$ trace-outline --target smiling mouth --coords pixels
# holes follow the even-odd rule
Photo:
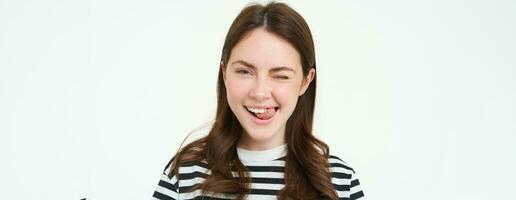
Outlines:
[[[280,107],[258,108],[253,108],[245,106],[244,106],[247,111],[253,116],[260,120],[268,120],[274,116],[279,108]]]

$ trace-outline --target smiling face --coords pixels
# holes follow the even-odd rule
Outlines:
[[[296,107],[298,97],[306,91],[315,74],[313,67],[305,77],[303,74],[300,56],[294,47],[286,40],[260,27],[252,30],[243,37],[232,49],[228,62],[223,70],[224,81],[227,91],[227,100],[232,111],[244,129],[239,142],[239,147],[252,150],[263,150],[272,148],[285,143],[285,131],[286,123]]]

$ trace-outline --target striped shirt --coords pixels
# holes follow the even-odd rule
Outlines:
[[[252,181],[250,191],[246,199],[259,200],[276,200],[278,191],[284,187],[283,175],[285,163],[284,157],[286,154],[286,144],[269,150],[261,151],[253,151],[237,148],[239,158],[249,171],[249,175]],[[203,162],[199,162],[194,164],[185,164],[179,168],[180,179],[179,181],[175,175],[169,178],[170,166],[171,162],[169,162],[166,167],[153,195],[151,199],[155,200],[202,199],[235,199],[235,195],[230,195],[210,193],[206,194],[208,196],[202,196],[202,191],[198,190],[187,192],[189,188],[204,181],[204,177],[210,174],[207,163]],[[329,156],[331,179],[340,200],[364,200],[364,194],[362,190],[356,172],[345,162],[335,156]]]

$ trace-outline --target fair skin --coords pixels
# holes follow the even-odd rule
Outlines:
[[[306,76],[303,75],[299,54],[293,46],[286,40],[260,27],[253,30],[246,34],[232,50],[226,67],[221,64],[224,81],[227,91],[227,97],[230,108],[244,129],[238,144],[240,148],[251,150],[266,150],[285,144],[285,131],[286,123],[294,110],[299,96],[303,95],[315,75],[315,69],[311,68]],[[255,119],[249,108],[255,108],[268,109],[274,115],[266,122]]]

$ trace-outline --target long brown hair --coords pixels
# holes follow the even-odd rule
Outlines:
[[[232,49],[241,39],[247,33],[255,28],[262,27],[266,30],[283,38],[293,45],[300,55],[304,78],[312,68],[316,67],[313,39],[309,28],[302,16],[286,4],[272,2],[266,5],[252,4],[244,8],[233,22],[226,37],[222,52],[217,87],[217,108],[215,121],[208,135],[185,146],[178,151],[172,164],[171,175],[179,176],[179,167],[187,163],[206,162],[212,173],[200,184],[195,186],[190,190],[201,189],[206,192],[233,194],[239,199],[244,199],[250,191],[250,180],[247,169],[238,158],[236,147],[243,129],[230,108],[227,99],[227,91],[222,77]],[[296,107],[286,124],[286,131],[287,153],[285,157],[285,169],[284,173],[285,187],[278,192],[279,199],[318,199],[323,198],[337,200],[338,198],[331,180],[328,161],[329,153],[329,147],[323,142],[317,139],[312,133],[312,129],[316,90],[316,75],[304,94],[299,97]],[[232,171],[236,172],[238,176],[233,176]]]

